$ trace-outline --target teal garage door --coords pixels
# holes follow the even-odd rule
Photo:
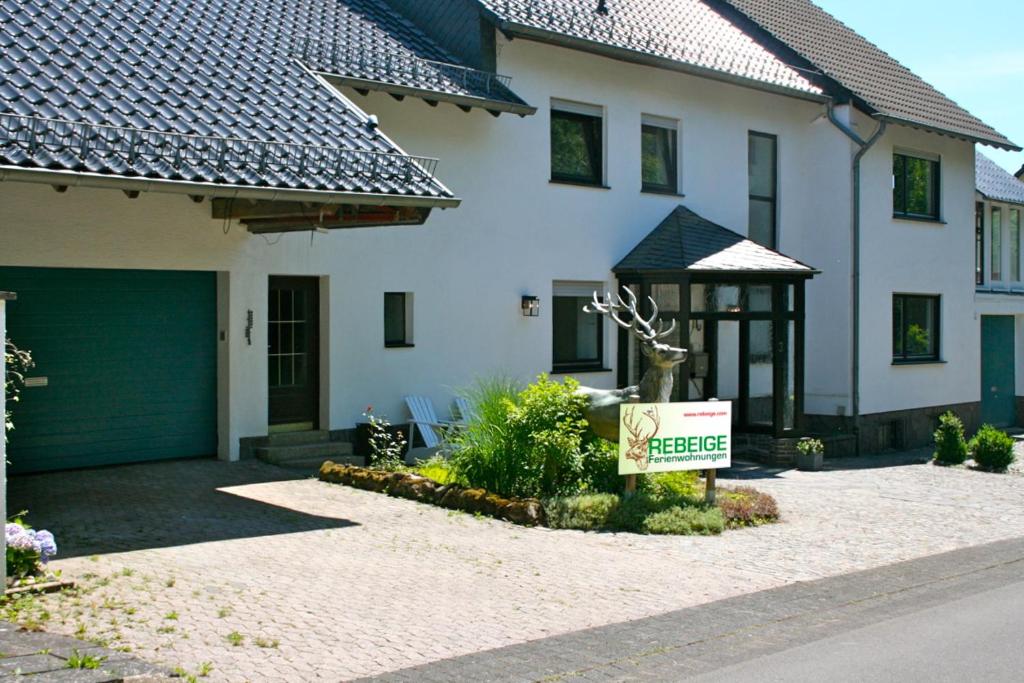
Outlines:
[[[37,367],[30,372],[34,385],[23,389],[20,402],[13,405],[15,429],[11,432],[8,457],[12,474],[187,457],[209,456],[216,453],[216,274],[204,272],[26,268],[0,267],[0,290],[15,291],[18,299],[8,304],[8,335],[19,347],[31,351]]]

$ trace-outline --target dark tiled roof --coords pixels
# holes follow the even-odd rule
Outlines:
[[[417,28],[378,0],[0,0],[0,116],[0,160],[0,164],[201,182],[297,189],[451,197],[451,192],[407,158],[380,131],[367,126],[364,114],[309,72],[296,55],[309,43],[355,46],[382,64],[381,53],[410,64],[424,60],[453,61]],[[437,87],[437,73],[423,71],[419,86]],[[395,70],[401,83],[410,83],[410,74]],[[73,126],[68,121],[111,128]]]
[[[817,272],[812,268],[780,253],[756,243],[730,230],[705,219],[683,206],[679,206],[614,267],[614,272],[639,271],[738,272],[780,273],[809,276]]]
[[[609,0],[610,11],[606,14],[597,13],[598,0],[479,0],[504,26],[515,32],[520,27],[663,59],[748,81],[802,93],[821,94],[822,90],[806,74],[785,63],[702,0]]]
[[[1020,179],[1024,180],[1024,165],[1022,165],[1022,167],[1016,172],[1015,176],[1019,179]]]
[[[1024,205],[1024,181],[1019,180],[992,160],[976,151],[976,190],[988,199]]]
[[[733,6],[777,39],[813,64],[880,114],[900,121],[995,146],[1015,149],[1015,145],[1000,133],[971,114],[924,81],[882,50],[808,0],[721,0]]]

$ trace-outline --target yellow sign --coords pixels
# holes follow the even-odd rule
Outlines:
[[[732,403],[727,401],[646,404],[622,404],[620,410],[619,475],[626,475],[659,472],[727,468],[731,466]]]

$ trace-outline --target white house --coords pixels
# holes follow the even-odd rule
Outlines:
[[[937,414],[952,407],[976,424],[981,412],[980,294],[969,283],[976,143],[1019,149],[807,0],[647,0],[342,0],[263,3],[258,17],[245,4],[155,0],[99,10],[64,1],[23,0],[0,7],[0,22],[12,45],[0,58],[0,287],[18,294],[7,310],[10,336],[35,352],[38,368],[21,405],[9,453],[14,471],[28,471],[184,456],[240,457],[281,429],[303,454],[341,452],[367,405],[401,423],[405,394],[427,394],[439,408],[475,378],[500,373],[526,380],[543,371],[575,376],[589,386],[610,387],[635,382],[644,365],[622,333],[580,310],[590,294],[630,286],[682,323],[678,342],[692,351],[677,380],[678,399],[735,399],[738,430],[758,449],[805,432],[844,435],[864,452],[927,442]]]

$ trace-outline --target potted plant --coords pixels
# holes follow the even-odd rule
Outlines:
[[[824,445],[821,440],[816,438],[804,437],[797,444],[797,456],[796,460],[797,468],[801,470],[812,471],[819,471],[823,469],[824,449]]]

